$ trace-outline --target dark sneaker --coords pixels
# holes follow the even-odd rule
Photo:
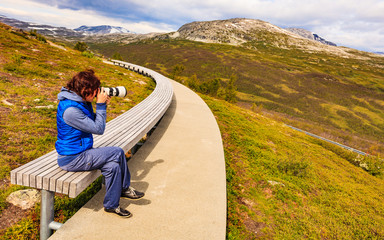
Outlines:
[[[114,213],[120,216],[128,218],[132,216],[132,214],[128,211],[124,209],[120,208],[120,207],[119,205],[116,209],[112,209],[104,208],[104,210],[105,212]]]
[[[130,186],[129,188],[122,192],[121,197],[126,198],[133,200],[137,200],[143,198],[145,194],[136,190],[132,187]]]

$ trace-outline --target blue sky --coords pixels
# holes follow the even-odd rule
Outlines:
[[[131,31],[139,33],[158,32],[168,32],[175,31],[184,24],[194,21],[205,21],[240,17],[264,20],[280,27],[300,27],[316,33],[322,37],[339,45],[367,51],[379,51],[384,52],[384,0],[259,0],[186,0],[182,1],[177,0],[71,0],[0,0],[0,14],[20,20],[65,27],[74,29],[82,25],[94,26],[99,25],[110,25],[124,27]]]

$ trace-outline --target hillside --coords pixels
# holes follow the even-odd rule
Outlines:
[[[237,99],[238,105],[248,108],[258,109],[274,118],[316,134],[372,154],[384,153],[384,64],[384,57],[343,47],[329,46],[300,36],[262,21],[252,19],[252,24],[246,25],[240,30],[232,19],[227,21],[197,22],[185,25],[176,33],[156,37],[127,44],[115,42],[104,43],[88,42],[92,49],[110,57],[116,52],[120,53],[124,60],[151,68],[171,77],[176,77],[185,84],[193,82],[201,86],[218,79],[222,87],[226,86],[231,76],[236,74]],[[205,92],[202,88],[195,90]]]
[[[220,127],[224,144],[227,172],[228,217],[227,239],[380,239],[384,238],[384,175],[379,178],[372,176],[362,169],[349,162],[365,161],[356,155],[292,130],[281,123],[264,116],[209,97],[203,96],[216,118]]]
[[[100,77],[103,86],[115,86],[124,85],[129,91],[125,99],[113,98],[108,108],[108,120],[112,119],[141,101],[150,94],[153,88],[152,80],[148,78],[113,65],[105,64],[102,60],[95,57],[90,53],[81,53],[67,47],[48,42],[43,36],[26,32],[0,24],[0,132],[1,139],[0,144],[0,237],[4,229],[24,217],[29,216],[26,221],[31,223],[30,229],[32,234],[36,234],[38,221],[38,210],[24,211],[9,204],[4,200],[13,191],[23,187],[10,185],[10,171],[54,149],[54,143],[56,139],[56,119],[57,95],[63,85],[77,72],[90,68],[95,69],[96,75]],[[60,216],[63,220],[74,208],[78,208],[91,196],[83,197],[73,200],[65,198],[56,201],[69,205]],[[21,239],[31,239],[29,236]],[[27,230],[24,234],[30,234]]]
[[[233,18],[235,19],[208,21],[194,22],[186,24],[180,27],[176,33],[170,35],[171,38],[175,38],[179,37],[184,39],[209,43],[224,43],[238,46],[255,41],[263,41],[267,44],[271,44],[280,48],[297,48],[310,51],[322,51],[347,56],[347,52],[340,48],[333,48],[323,44],[328,42],[323,39],[319,41],[313,36],[309,37],[308,30],[304,36],[303,29],[299,32],[296,28],[283,29],[272,24],[261,20],[240,18]]]

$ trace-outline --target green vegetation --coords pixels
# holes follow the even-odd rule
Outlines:
[[[218,121],[222,134],[225,151],[227,178],[228,216],[227,239],[384,239],[384,180],[383,160],[380,161],[381,171],[377,178],[363,168],[349,163],[352,158],[361,163],[367,161],[352,153],[335,146],[330,145],[293,130],[280,123],[256,113],[210,97],[202,96],[212,110]]]
[[[105,43],[101,44],[89,43],[90,48],[108,56],[118,49],[126,61],[134,63],[148,67],[165,75],[173,77],[177,73],[174,78],[199,92],[207,93],[206,89],[199,89],[202,84],[208,84],[218,78],[221,87],[224,88],[215,93],[222,96],[225,88],[234,73],[238,78],[235,84],[237,89],[236,100],[238,105],[247,108],[257,107],[261,111],[267,113],[275,119],[283,121],[291,125],[344,144],[373,154],[384,153],[384,69],[384,58],[379,56],[375,57],[366,53],[346,49],[343,55],[332,54],[324,52],[309,52],[294,48],[281,48],[270,42],[279,42],[283,44],[289,40],[260,31],[252,33],[260,40],[247,43],[242,46],[233,46],[225,44],[211,44],[182,40],[147,40],[125,45],[113,43]],[[183,71],[176,71],[175,66],[183,66]]]
[[[123,59],[121,55],[119,54],[121,53],[115,52],[112,57],[113,59],[123,61]]]
[[[74,47],[74,49],[80,51],[80,52],[84,52],[84,51],[88,50],[88,47],[86,43],[84,42],[77,42]]]
[[[36,39],[45,43],[47,43],[47,39],[42,35],[38,33],[37,34],[36,28],[35,30],[31,30],[30,33],[30,35],[35,37]]]
[[[57,95],[60,90],[75,73],[90,68],[94,69],[101,80],[103,86],[113,86],[124,85],[128,91],[127,98],[113,98],[108,108],[108,121],[140,102],[152,92],[154,84],[151,79],[116,66],[105,64],[99,59],[68,48],[64,50],[51,43],[42,41],[36,38],[35,33],[31,33],[16,31],[8,26],[0,24],[0,131],[1,135],[0,148],[0,215],[6,210],[8,205],[5,200],[10,193],[23,187],[10,184],[10,171],[40,156],[53,150],[56,139],[56,119]],[[28,217],[11,229],[5,230],[0,230],[0,235],[5,234],[3,239],[28,239],[35,238],[38,230],[38,210],[33,210]],[[65,221],[90,198],[97,189],[96,184],[95,189],[91,189],[75,199],[70,199],[65,196],[57,196],[56,199],[57,217]],[[142,81],[147,84],[137,84]]]

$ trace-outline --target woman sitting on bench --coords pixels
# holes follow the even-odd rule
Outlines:
[[[76,172],[77,171],[88,171],[96,169],[100,169],[105,178],[106,193],[103,204],[106,212],[114,213],[120,216],[127,217],[133,216],[130,212],[119,207],[120,197],[131,199],[141,199],[145,194],[130,187],[130,174],[124,152],[120,147],[107,147],[93,148],[93,138],[92,134],[96,134],[100,135],[104,133],[106,122],[107,106],[110,101],[110,97],[100,89],[100,81],[92,69],[78,73],[68,82],[66,87],[62,87],[61,91],[58,95],[59,104],[57,111],[57,126],[58,134],[55,146],[58,154],[58,164],[63,170]],[[92,102],[96,97],[96,113],[93,112]]]

